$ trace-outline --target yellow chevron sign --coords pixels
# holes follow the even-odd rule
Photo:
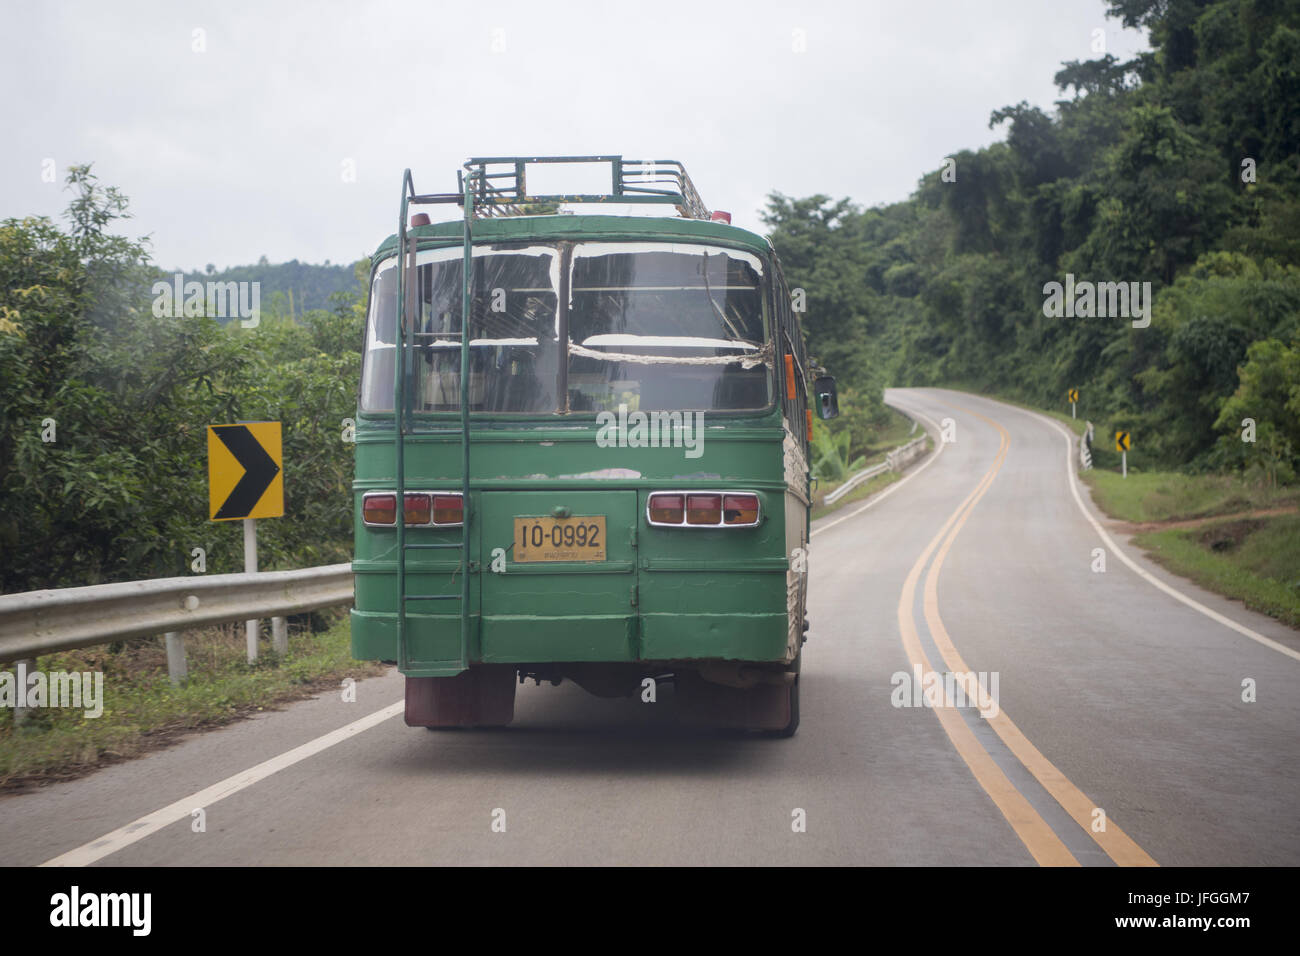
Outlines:
[[[281,422],[258,422],[211,426],[207,428],[209,469],[210,519],[215,521],[278,517],[284,515],[281,428]]]

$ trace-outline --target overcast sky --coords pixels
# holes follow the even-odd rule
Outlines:
[[[1003,139],[1006,128],[988,129],[990,111],[1023,100],[1049,109],[1058,96],[1051,79],[1062,61],[1093,58],[1094,30],[1104,29],[1106,50],[1122,58],[1146,47],[1145,36],[1105,18],[1106,0],[934,0],[798,3],[722,2],[473,3],[33,3],[4,0],[0,74],[5,90],[0,175],[0,218],[62,213],[67,164],[92,162],[103,183],[120,187],[131,200],[130,235],[151,235],[154,261],[166,268],[225,267],[258,259],[349,262],[369,253],[395,227],[402,170],[411,167],[419,191],[451,191],[459,164],[471,155],[615,153],[630,157],[681,159],[709,207],[733,211],[735,224],[763,232],[758,213],[771,189],[793,196],[823,193],[869,205],[901,200],[950,153]],[[52,160],[58,182],[42,181]]]

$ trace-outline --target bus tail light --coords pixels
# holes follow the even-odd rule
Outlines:
[[[366,525],[375,526],[393,526],[396,522],[396,495],[389,493],[365,494],[363,498],[363,520]]]
[[[405,492],[403,498],[403,519],[406,527],[450,527],[463,525],[463,499],[460,493],[422,492]],[[397,514],[397,495],[392,492],[384,491],[365,494],[363,498],[363,518],[365,525],[376,527],[395,527]]]
[[[722,496],[718,494],[687,494],[686,519],[688,525],[711,525],[715,526],[721,523]]]
[[[723,496],[723,523],[727,525],[757,525],[759,509],[759,502],[756,494],[730,494]]]
[[[432,508],[433,525],[438,526],[455,526],[463,524],[463,499],[461,494],[434,494]]]
[[[659,527],[688,527],[699,528],[752,527],[760,524],[761,508],[759,494],[751,492],[697,491],[652,492],[647,499],[646,514],[649,525]]]
[[[681,525],[684,521],[684,494],[651,494],[648,503],[648,512],[651,524]]]
[[[431,521],[431,495],[427,493],[406,493],[404,497],[404,521],[407,526],[416,525],[428,525]]]

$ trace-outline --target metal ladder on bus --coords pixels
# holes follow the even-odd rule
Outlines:
[[[446,671],[442,676],[453,676],[469,668],[470,606],[471,581],[469,564],[471,524],[469,404],[469,329],[472,269],[473,178],[464,177],[464,193],[416,195],[409,168],[404,175],[398,235],[399,241],[398,328],[396,339],[394,406],[395,489],[398,513],[396,524],[398,670],[405,673],[413,662],[416,669]],[[416,266],[417,237],[408,235],[408,210],[411,205],[457,202],[464,203],[464,257],[463,261],[460,382],[461,491],[462,521],[459,542],[407,542],[405,527],[405,440],[414,431],[407,383],[413,380],[415,318],[419,309],[412,292],[418,273]],[[412,661],[409,651],[408,604],[415,602],[459,601],[459,658]],[[422,551],[459,551],[458,573],[461,586],[458,593],[407,594],[407,554]]]

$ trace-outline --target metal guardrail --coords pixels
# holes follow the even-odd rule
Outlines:
[[[899,471],[923,450],[927,435],[923,435],[888,453],[885,461],[857,473],[844,482],[840,487],[824,496],[825,504],[832,504],[870,478],[887,471]]]
[[[184,630],[215,624],[288,615],[353,601],[353,574],[348,563],[306,569],[169,578],[0,595],[0,661],[27,659],[38,655],[145,635],[176,634]]]
[[[857,473],[844,482],[840,487],[829,493],[823,499],[826,504],[832,504],[849,492],[870,478],[885,471],[890,469],[888,460]]]
[[[923,435],[894,450],[887,455],[887,462],[891,470],[898,471],[923,452],[927,435]]]

